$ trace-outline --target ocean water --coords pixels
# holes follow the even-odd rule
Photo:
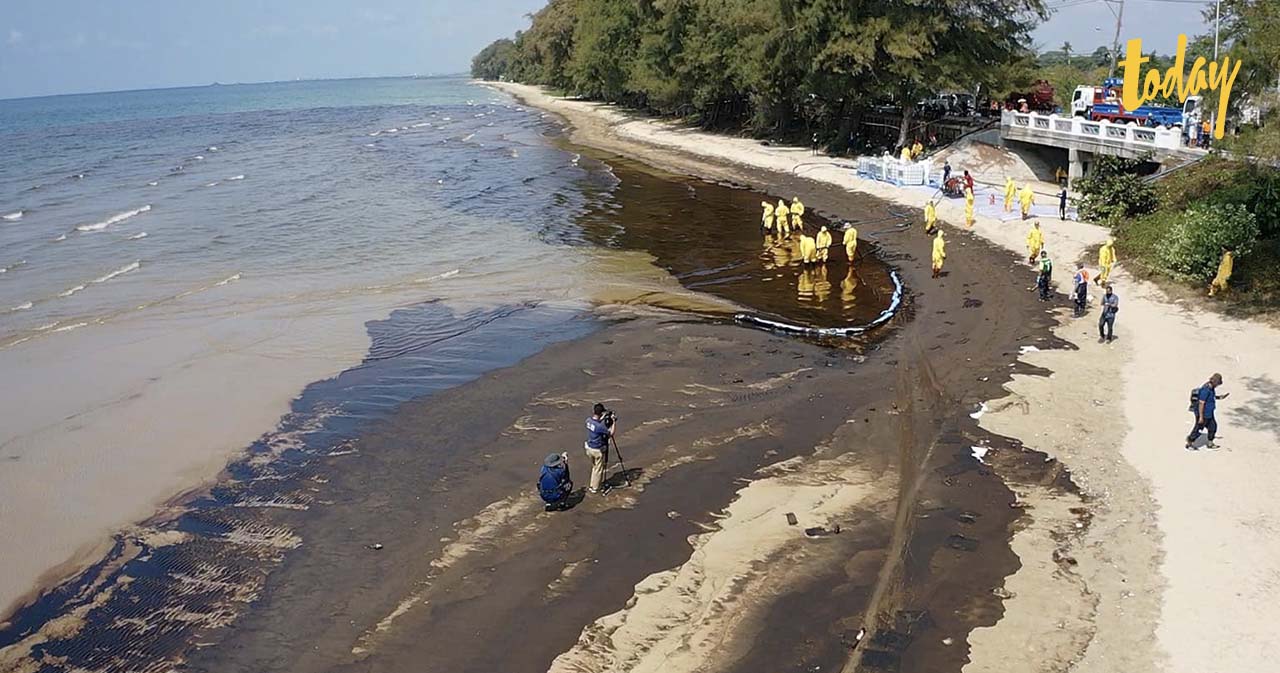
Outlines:
[[[169,496],[213,478],[225,462],[277,425],[304,386],[359,364],[370,354],[370,325],[404,309],[436,301],[442,310],[422,311],[383,339],[407,355],[462,338],[482,326],[516,325],[535,309],[546,329],[543,342],[579,335],[593,261],[586,247],[574,247],[573,220],[591,194],[617,180],[606,171],[583,166],[545,139],[553,130],[544,118],[466,80],[444,78],[335,81],[213,87],[0,101],[0,137],[7,154],[0,166],[0,346],[0,538],[25,542],[0,548],[0,613],[31,588],[41,574],[67,561],[85,563],[100,554],[111,530],[151,515]],[[462,380],[511,360],[468,350],[436,359],[439,382]],[[391,406],[426,389],[378,383],[364,397]]]
[[[22,641],[47,620],[74,608],[83,588],[129,548],[115,532],[185,506],[181,493],[249,469],[276,474],[271,464],[340,451],[344,441],[397,406],[515,363],[550,343],[579,337],[598,327],[592,305],[633,299],[725,318],[742,309],[822,327],[855,323],[877,315],[893,290],[884,267],[868,256],[857,269],[801,270],[792,252],[758,236],[758,193],[648,173],[605,158],[585,157],[559,143],[555,121],[463,78],[400,78],[207,87],[0,101],[0,366],[0,539],[22,541],[0,546],[0,623],[12,608],[32,603],[0,631],[0,647]],[[35,589],[65,578],[76,578],[35,602]],[[236,498],[270,498],[244,487]]]

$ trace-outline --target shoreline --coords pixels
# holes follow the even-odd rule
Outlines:
[[[1272,622],[1280,587],[1280,521],[1269,511],[1279,459],[1270,448],[1280,436],[1270,400],[1280,388],[1280,332],[1258,322],[1232,318],[1170,299],[1163,289],[1125,274],[1122,263],[1113,277],[1122,301],[1116,344],[1095,344],[1093,315],[1076,321],[1062,315],[1053,333],[1075,345],[1075,349],[1022,353],[1020,361],[1044,368],[1039,375],[1015,375],[1006,396],[979,423],[1062,460],[1084,493],[1083,501],[1031,489],[1018,489],[1029,518],[1012,540],[1023,567],[1006,581],[1003,620],[973,633],[973,655],[965,670],[1045,670],[1107,670],[1244,671],[1269,670],[1266,652],[1280,637],[1255,625]],[[532,106],[564,116],[574,129],[572,140],[649,161],[659,159],[699,175],[698,159],[804,177],[872,194],[901,205],[921,207],[930,193],[860,180],[832,158],[810,157],[806,149],[766,147],[748,139],[728,138],[628,113],[613,106],[554,98],[531,86],[489,83]],[[1211,453],[1182,451],[1181,436],[1188,424],[1184,391],[1221,369],[1235,394],[1218,408],[1230,450]],[[1058,262],[1054,279],[1060,288],[1069,286],[1069,265],[1107,237],[1105,228],[1042,216],[1048,246]],[[981,206],[974,233],[1017,255],[1023,254],[1021,221],[1004,222],[1000,213]],[[960,221],[961,205],[943,202],[937,210],[943,223]],[[1238,566],[1240,555],[1249,560],[1248,579],[1220,570]],[[1235,341],[1203,339],[1205,334],[1232,334]],[[1252,644],[1223,652],[1223,643]],[[1032,272],[1024,270],[1026,287],[1033,285]]]

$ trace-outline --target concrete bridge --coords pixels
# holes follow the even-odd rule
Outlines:
[[[1017,141],[1068,150],[1069,182],[1084,175],[1096,155],[1110,155],[1152,162],[1166,168],[1186,163],[1203,157],[1207,150],[1184,146],[1180,127],[1146,127],[1131,123],[1114,123],[1107,121],[1091,121],[1081,117],[1050,115],[1004,111],[1001,116],[1000,136],[1002,141]]]

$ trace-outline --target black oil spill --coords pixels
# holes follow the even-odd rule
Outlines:
[[[528,304],[457,313],[435,302],[396,311],[389,318],[367,324],[372,343],[367,359],[339,376],[312,384],[296,399],[276,430],[261,437],[240,460],[228,467],[222,480],[203,495],[191,498],[180,515],[154,520],[118,536],[108,557],[19,610],[0,630],[0,649],[29,653],[16,663],[21,671],[168,671],[180,665],[188,646],[231,624],[258,596],[268,576],[289,550],[306,543],[291,531],[290,520],[324,499],[323,482],[306,476],[310,461],[359,452],[352,439],[371,421],[385,417],[402,404],[475,379],[490,370],[512,365],[549,344],[584,336],[599,326],[595,320],[571,310]]]

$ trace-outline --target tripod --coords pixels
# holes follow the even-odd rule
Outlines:
[[[616,438],[610,435],[610,440],[612,443],[617,462],[622,469],[621,475],[622,474],[627,485],[630,486],[630,481],[624,461],[620,451],[616,442]]]

